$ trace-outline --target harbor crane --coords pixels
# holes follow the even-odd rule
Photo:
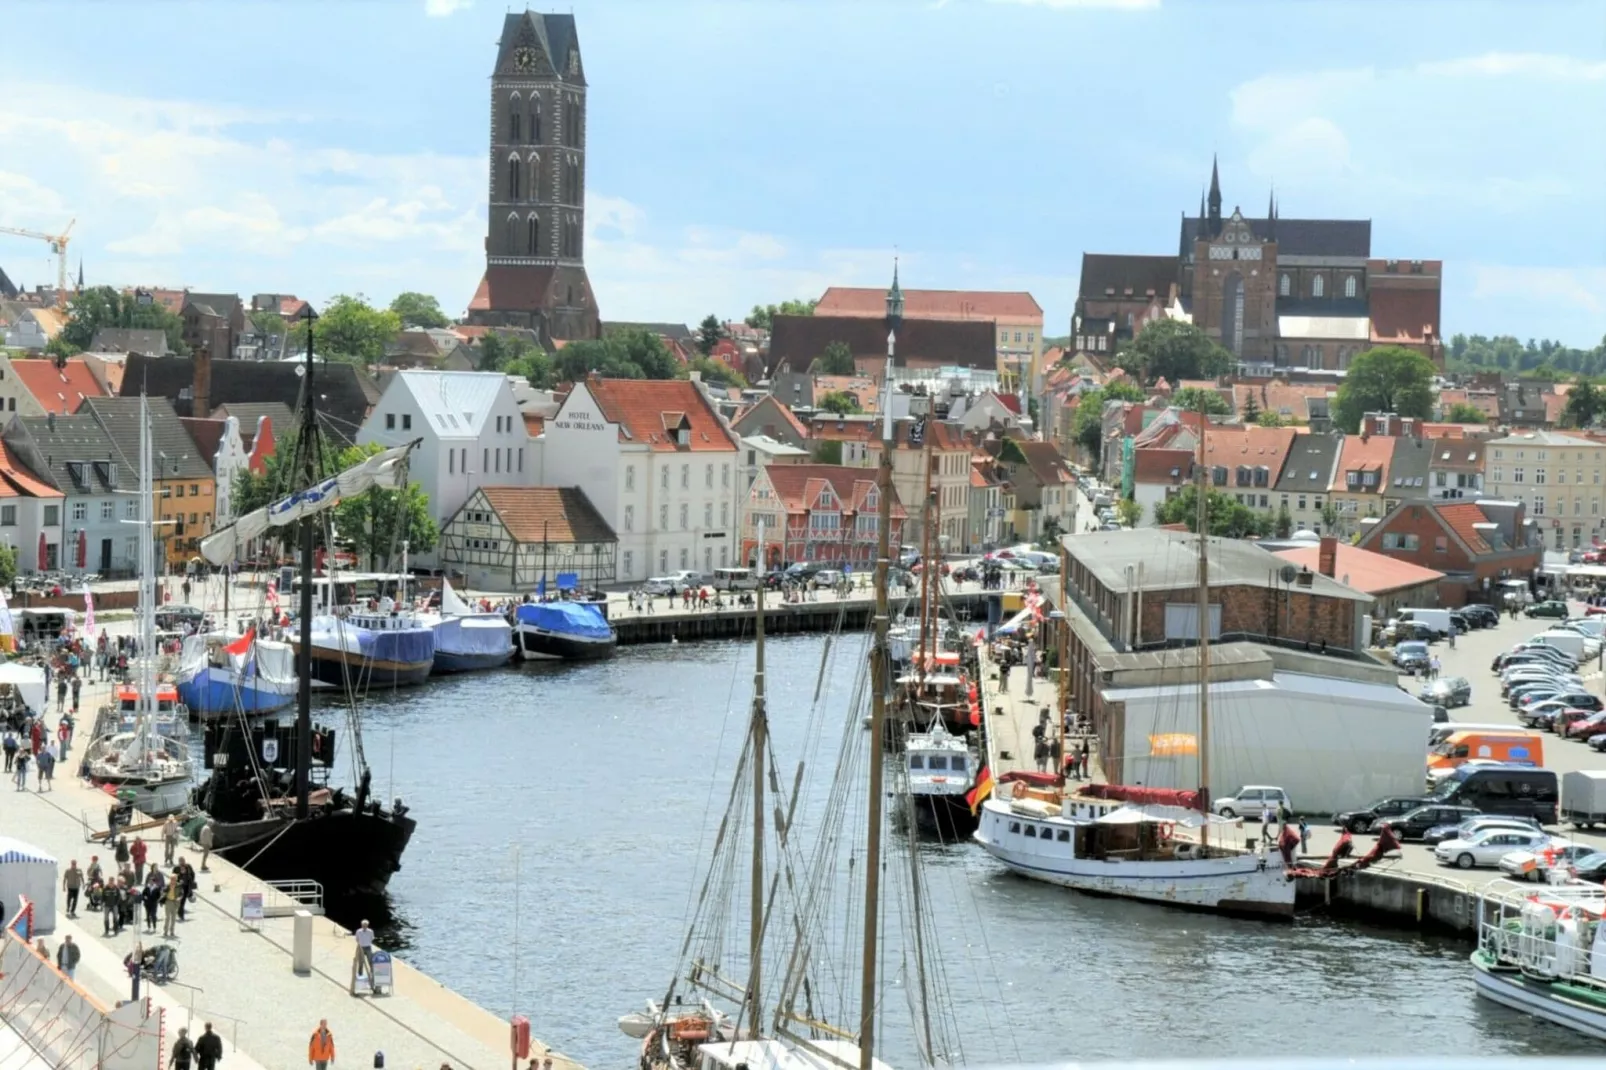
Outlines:
[[[67,253],[70,232],[76,221],[74,218],[58,236],[26,229],[7,227],[0,227],[0,233],[41,240],[49,243],[51,251],[57,256],[58,264],[56,294],[56,304],[58,308],[65,306],[67,301]]]

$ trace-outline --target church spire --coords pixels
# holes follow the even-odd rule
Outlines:
[[[1269,193],[1268,205],[1267,226],[1268,230],[1267,237],[1274,240],[1276,232],[1276,222],[1277,212],[1274,186]]]
[[[77,282],[77,291],[82,292],[84,285],[84,279],[83,262],[81,256],[79,266]]]
[[[1209,231],[1212,237],[1220,232],[1221,209],[1222,199],[1219,180],[1218,162],[1213,153],[1211,182],[1208,197],[1208,217],[1210,225]]]

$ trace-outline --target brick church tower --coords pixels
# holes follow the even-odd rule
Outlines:
[[[1278,260],[1275,205],[1269,205],[1266,219],[1246,219],[1238,208],[1224,218],[1218,168],[1213,164],[1208,198],[1202,202],[1192,241],[1185,253],[1183,293],[1190,301],[1194,324],[1242,361],[1271,361],[1277,336],[1277,295],[1276,275]]]
[[[555,339],[596,338],[600,333],[600,318],[584,265],[584,225],[586,84],[573,16],[526,12],[506,15],[491,80],[488,220],[485,274],[468,308],[469,324],[530,328],[548,345]]]

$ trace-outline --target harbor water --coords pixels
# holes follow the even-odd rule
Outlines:
[[[663,995],[675,969],[691,898],[723,806],[749,708],[754,644],[733,641],[629,648],[607,663],[526,666],[433,681],[425,686],[375,697],[364,705],[365,744],[377,791],[403,797],[420,821],[403,866],[390,885],[395,917],[385,937],[424,972],[497,1013],[526,1012],[544,1040],[593,1068],[634,1066],[637,1044],[616,1030],[615,1018]],[[1598,1046],[1568,1031],[1475,999],[1465,944],[1305,916],[1291,926],[1223,919],[1080,895],[1008,876],[977,848],[935,844],[921,847],[948,990],[944,1006],[969,1064],[1131,1057],[1317,1056],[1598,1054]],[[809,812],[824,796],[837,741],[844,726],[862,635],[846,635],[822,687],[820,722],[811,718],[825,637],[787,637],[767,644],[769,706],[774,746],[787,784],[810,725],[825,725],[807,781],[799,835],[809,840]],[[894,1066],[913,1066],[913,1039],[888,1008],[884,1054]]]

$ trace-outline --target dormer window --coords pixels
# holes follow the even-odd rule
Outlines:
[[[1352,487],[1358,486],[1360,483],[1360,477],[1358,472],[1350,471],[1352,472],[1347,473],[1347,484]]]

